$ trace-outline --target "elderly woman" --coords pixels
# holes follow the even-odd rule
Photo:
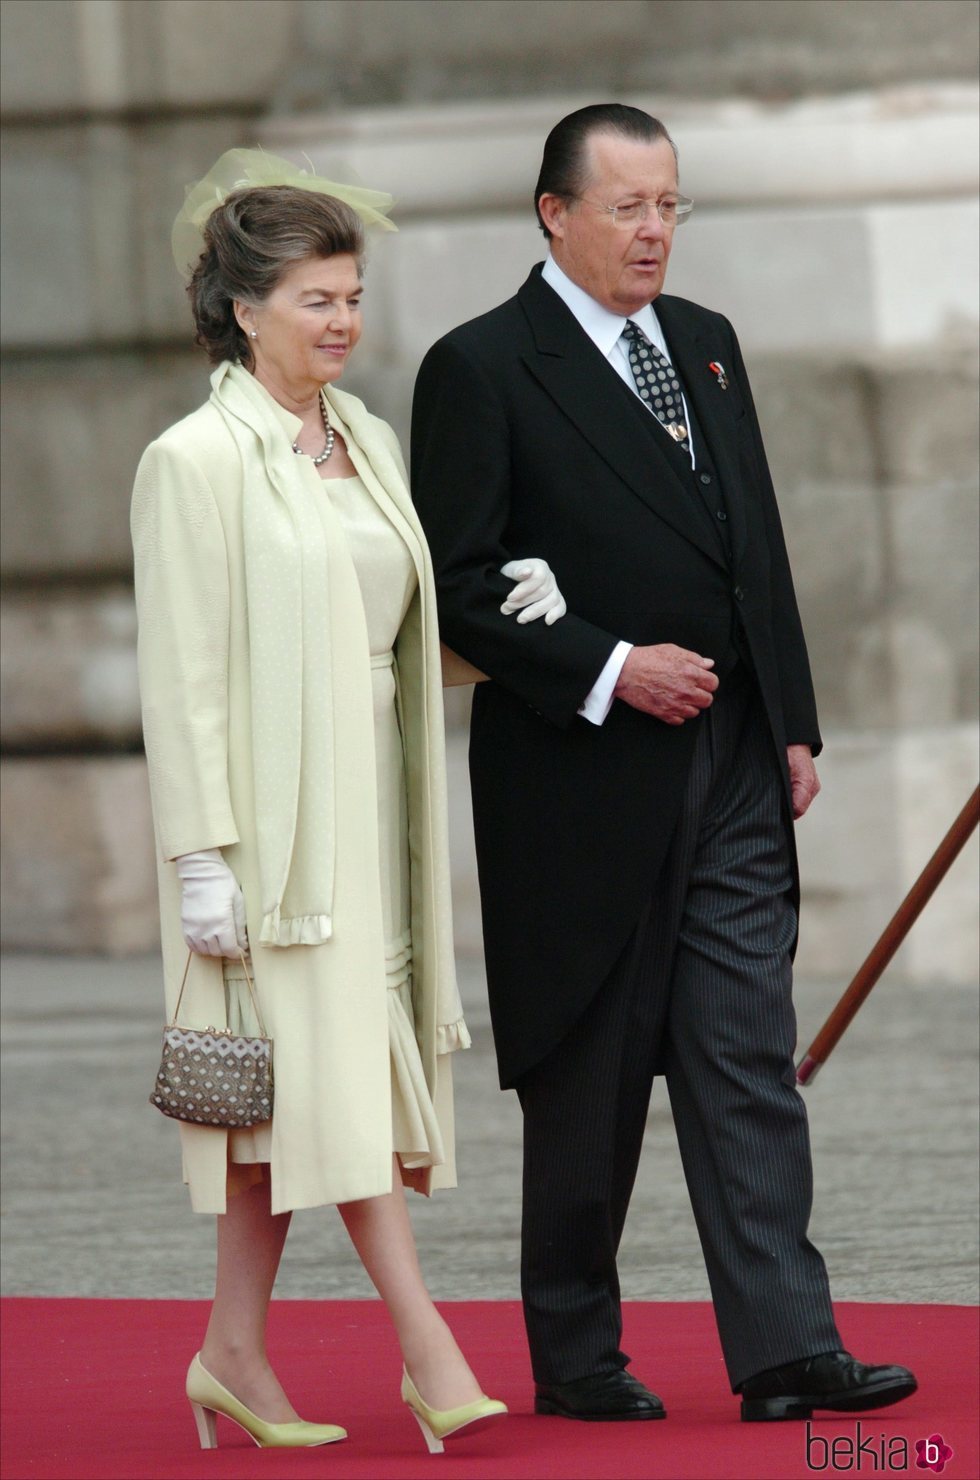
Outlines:
[[[335,389],[361,334],[363,221],[384,224],[385,197],[323,182],[259,152],[231,151],[191,194],[175,228],[175,253],[193,262],[189,288],[200,342],[215,367],[209,401],[149,446],[138,469],[132,507],[144,728],[157,840],[168,1012],[172,1014],[190,946],[193,952],[180,1021],[259,1032],[245,974],[249,942],[255,993],[276,1057],[273,1118],[244,1130],[181,1123],[184,1174],[195,1211],[218,1214],[216,1293],[204,1341],[186,1379],[203,1446],[216,1444],[216,1414],[225,1414],[264,1446],[317,1445],[346,1437],[342,1427],[301,1422],[269,1365],[264,1342],[268,1306],[292,1210],[336,1203],[364,1267],[390,1310],[404,1357],[402,1392],[432,1449],[467,1423],[507,1411],[484,1394],[422,1283],[402,1185],[424,1192],[454,1182],[450,1052],[469,1045],[455,982],[450,909],[440,652],[430,563],[393,432],[354,397]],[[565,608],[544,563],[519,563],[523,578],[504,605],[521,620],[559,617]]]

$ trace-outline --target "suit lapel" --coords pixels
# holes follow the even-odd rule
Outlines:
[[[535,336],[536,350],[523,358],[532,374],[616,474],[656,514],[718,564],[725,564],[719,545],[696,500],[671,462],[672,451],[659,429],[650,423],[650,413],[625,385],[578,324],[571,312],[535,271],[517,295]]]
[[[742,498],[735,402],[731,389],[724,391],[710,365],[729,353],[697,324],[692,324],[683,301],[667,297],[656,299],[654,308],[665,334],[672,361],[679,374],[686,395],[691,399],[701,430],[717,469],[725,495],[734,560],[743,553],[746,535],[744,503]]]

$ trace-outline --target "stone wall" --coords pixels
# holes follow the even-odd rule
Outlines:
[[[508,295],[543,249],[527,204],[544,132],[562,111],[603,94],[625,97],[665,116],[681,145],[683,180],[699,207],[675,247],[669,288],[724,310],[736,322],[750,365],[794,559],[825,725],[824,794],[800,833],[806,900],[802,966],[843,976],[855,966],[976,781],[976,7],[960,0],[793,0],[496,4],[496,0],[305,3],[301,0],[48,0],[43,4],[7,0],[3,7],[3,659],[4,943],[22,948],[126,951],[151,946],[155,932],[151,826],[142,782],[127,517],[133,469],[146,441],[201,400],[208,384],[167,245],[181,190],[229,146],[253,138],[395,192],[401,235],[379,243],[368,273],[370,322],[348,383],[405,434],[412,379],[421,353],[442,330]],[[968,978],[975,972],[975,851],[959,862],[897,964],[913,976]],[[449,701],[459,944],[480,947],[464,764],[465,693]]]

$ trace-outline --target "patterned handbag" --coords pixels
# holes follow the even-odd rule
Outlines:
[[[272,1040],[268,1038],[248,968],[242,956],[242,964],[262,1036],[248,1037],[212,1027],[197,1029],[178,1026],[177,1020],[193,954],[189,952],[173,1017],[164,1030],[162,1056],[150,1102],[166,1116],[195,1124],[228,1128],[246,1128],[271,1119],[273,1104]]]

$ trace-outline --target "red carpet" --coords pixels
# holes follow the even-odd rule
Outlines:
[[[428,1456],[414,1420],[397,1399],[399,1357],[384,1315],[376,1302],[282,1302],[273,1306],[270,1346],[279,1373],[302,1414],[347,1426],[348,1442],[315,1451],[260,1451],[234,1426],[219,1418],[219,1451],[201,1452],[182,1388],[184,1371],[203,1330],[207,1307],[199,1302],[8,1299],[3,1302],[3,1480],[141,1480],[145,1479],[279,1480],[283,1477],[373,1480],[606,1480],[786,1480],[819,1474],[930,1476],[940,1471],[916,1468],[916,1441],[938,1434],[954,1452],[942,1471],[944,1480],[976,1480],[980,1473],[976,1402],[978,1313],[973,1307],[844,1305],[837,1309],[845,1343],[867,1360],[899,1361],[917,1370],[920,1391],[904,1404],[856,1419],[830,1415],[812,1423],[809,1465],[805,1424],[741,1425],[726,1383],[710,1307],[705,1304],[628,1304],[625,1340],[636,1373],[662,1394],[670,1415],[665,1423],[588,1424],[531,1416],[530,1383],[519,1306],[510,1302],[466,1302],[446,1307],[455,1332],[490,1391],[508,1401],[513,1416],[448,1444],[444,1456]]]

